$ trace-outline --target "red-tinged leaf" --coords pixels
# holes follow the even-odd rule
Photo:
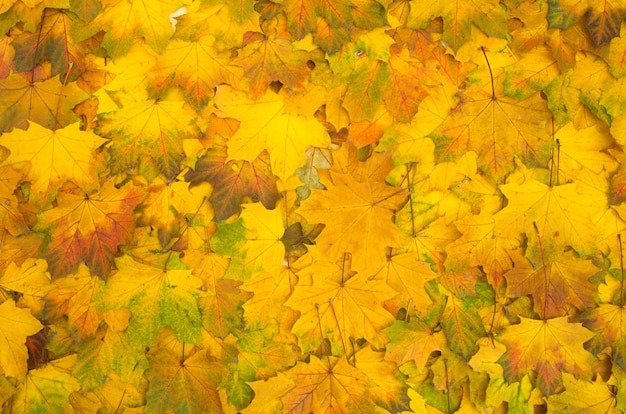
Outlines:
[[[583,325],[596,333],[596,334],[589,343],[591,352],[598,353],[611,346],[611,355],[614,362],[623,368],[626,367],[626,311],[623,306],[608,304],[602,304],[595,308],[587,309],[579,318]]]
[[[215,221],[222,221],[240,211],[240,206],[244,201],[261,202],[267,209],[274,209],[279,198],[279,194],[276,185],[277,177],[272,174],[267,153],[263,152],[254,162],[244,161],[227,161],[226,155],[213,151],[197,160],[194,170],[186,174],[185,179],[193,185],[197,185],[203,182],[208,182],[214,187],[210,197],[215,213]]]
[[[350,33],[348,29],[342,26],[337,27],[333,27],[328,24],[326,20],[318,17],[316,28],[313,35],[316,43],[319,44],[320,48],[329,54],[333,54],[339,51],[346,43],[350,42]]]
[[[83,29],[80,38],[86,38],[96,33],[100,30],[104,30],[105,34],[102,40],[102,47],[106,50],[108,55],[114,58],[118,58],[128,53],[136,36],[143,36],[148,45],[158,52],[163,52],[174,30],[168,16],[182,6],[183,2],[176,0],[166,0],[155,3],[145,0],[131,2],[108,0],[103,0],[104,9],[92,22]]]
[[[505,274],[510,294],[515,297],[529,294],[533,296],[535,312],[545,318],[549,318],[564,315],[569,303],[581,309],[587,308],[593,304],[593,300],[596,289],[588,279],[600,270],[589,260],[585,260],[577,257],[570,251],[548,262],[532,263],[520,254],[519,249],[511,252],[514,263],[514,268]]]
[[[76,16],[69,14],[62,10],[46,8],[44,11],[41,23],[35,32],[18,37],[12,44],[16,51],[15,66],[16,71],[34,71],[37,65],[41,65],[45,62],[51,64],[51,76],[59,74],[64,78],[75,80],[84,70],[84,49],[73,38],[71,32]]]
[[[16,307],[15,303],[11,298],[0,304],[0,363],[6,376],[13,377],[22,382],[27,373],[27,361],[28,357],[27,348],[25,345],[27,337],[35,334],[41,330],[43,326],[31,313],[29,309],[20,308]]]
[[[582,378],[590,378],[595,357],[583,348],[583,343],[592,338],[594,334],[579,323],[568,323],[568,316],[545,320],[535,320],[521,317],[521,323],[507,327],[498,339],[507,346],[507,352],[498,360],[504,369],[505,377],[511,382],[518,381],[532,370],[537,373],[537,385],[546,396],[553,393],[561,383],[561,372],[565,371],[576,375]]]
[[[315,11],[315,0],[287,0],[284,2],[287,19],[287,27],[292,34],[297,40],[312,32],[316,31],[317,20],[317,15]]]
[[[452,295],[448,295],[446,305],[441,320],[443,330],[448,340],[449,347],[467,360],[475,353],[477,340],[486,335],[482,319],[478,314],[474,298],[466,298],[462,300]]]
[[[81,261],[88,265],[93,274],[106,278],[113,267],[113,259],[118,251],[118,246],[128,241],[135,225],[133,210],[144,197],[144,192],[138,188],[131,185],[127,185],[118,189],[113,181],[107,181],[99,193],[86,194],[76,189],[59,192],[57,199],[58,203],[56,207],[39,215],[38,229],[49,231],[52,236],[44,251],[54,279],[76,270]]]
[[[437,80],[431,80],[433,76],[432,72],[416,59],[409,56],[408,51],[403,50],[398,53],[393,53],[389,61],[389,83],[384,89],[384,101],[386,106],[397,122],[410,122],[413,117],[417,112],[421,102],[428,94],[426,86],[430,85],[436,85]]]
[[[222,412],[222,406],[217,387],[218,382],[228,373],[220,363],[210,360],[206,352],[199,351],[188,357],[181,358],[176,354],[164,348],[156,349],[150,359],[150,366],[145,375],[149,382],[149,386],[146,395],[147,404],[146,411],[200,412],[215,413]]]
[[[293,89],[301,89],[305,80],[309,77],[311,71],[307,64],[308,56],[304,51],[294,50],[290,42],[281,38],[268,38],[264,36],[259,39],[248,44],[241,50],[240,57],[237,61],[244,69],[247,81],[247,86],[253,99],[257,99],[265,93],[272,81],[280,81],[286,86]]]
[[[28,368],[29,370],[38,368],[48,362],[48,353],[45,346],[49,343],[49,339],[45,328],[35,334],[27,337],[26,340],[26,345],[28,352]]]
[[[293,414],[304,414],[318,411],[323,413],[348,412],[371,412],[376,409],[374,402],[367,393],[370,383],[364,372],[354,367],[344,358],[328,357],[320,359],[311,355],[311,360],[308,364],[300,362],[296,366],[285,373],[295,386],[282,397],[283,412]]]
[[[117,376],[124,381],[128,381],[135,375],[141,375],[148,365],[145,355],[145,350],[139,350],[131,346],[123,333],[106,326],[102,326],[93,337],[83,341],[77,356],[76,364],[73,370],[73,375],[79,382],[84,391],[102,387],[104,379],[108,376]],[[125,324],[129,323],[126,317]]]
[[[606,0],[600,3],[590,2],[591,7],[587,19],[587,27],[594,42],[599,47],[610,42],[615,37],[619,35],[620,25],[626,16],[626,7],[618,0]]]
[[[74,329],[75,337],[82,341],[94,334],[103,318],[101,312],[91,305],[91,300],[101,289],[103,285],[103,281],[96,276],[90,275],[89,270],[86,266],[80,264],[77,273],[67,275],[54,281],[52,290],[47,294],[46,299],[50,307],[50,314],[60,318],[66,315],[69,320],[70,326]]]
[[[3,271],[13,262],[18,265],[21,266],[25,260],[32,257],[36,257],[42,243],[42,239],[41,235],[31,232],[22,235],[18,237],[14,237],[6,230],[2,229],[0,232],[0,270]]]
[[[14,68],[14,63],[15,49],[11,44],[10,37],[4,36],[0,42],[0,78],[6,78]]]
[[[58,127],[64,127],[79,120],[72,108],[79,103],[88,98],[87,94],[79,88],[75,82],[63,84],[57,76],[41,82],[32,82],[31,76],[25,77],[21,74],[14,73],[4,79],[0,79],[0,131],[9,131],[16,127],[25,128],[25,120],[30,120],[50,129],[54,129]]]

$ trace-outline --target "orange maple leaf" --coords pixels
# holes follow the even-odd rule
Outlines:
[[[46,247],[44,253],[50,265],[50,272],[55,278],[74,271],[82,260],[87,264],[93,274],[106,278],[113,265],[112,261],[117,252],[117,247],[127,241],[135,225],[133,210],[145,196],[143,190],[132,185],[126,185],[118,190],[113,181],[106,181],[100,192],[87,194],[76,188],[70,188],[66,191],[60,191],[57,197],[58,206],[39,215],[38,229],[49,232],[52,239]]]

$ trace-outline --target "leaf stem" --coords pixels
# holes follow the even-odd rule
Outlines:
[[[542,319],[545,321],[547,318],[548,290],[549,286],[549,279],[546,267],[543,247],[540,233],[537,225],[535,221],[533,221],[533,226],[535,230],[537,236],[540,252],[541,257],[541,261],[544,277],[544,284],[545,294],[543,306],[543,312]]]
[[[621,233],[618,233],[617,237],[619,242],[620,260],[621,281],[620,288],[620,307],[623,307],[624,303],[624,270],[623,249],[621,235]]]
[[[408,199],[409,204],[411,221],[412,237],[415,238],[416,236],[415,220],[414,213],[414,209],[412,201],[412,198],[413,192],[411,191],[412,187],[411,179],[410,175],[412,168],[412,164],[411,167],[407,166],[407,189],[409,193],[409,201]]]
[[[446,393],[447,399],[447,413],[450,414],[451,412],[450,391],[449,379],[448,368],[448,359],[444,357],[443,361],[445,368]]]
[[[553,175],[556,168],[555,167],[555,160],[554,147],[552,150],[552,160],[551,164],[550,169],[549,188],[553,186]],[[552,117],[552,135],[554,141],[556,139],[555,138],[554,117]]]
[[[341,341],[341,342],[344,352],[345,355],[348,356],[347,348],[343,337],[343,333],[340,326],[337,315],[334,308],[333,302],[333,298],[329,298],[329,305],[334,317],[337,327]]]
[[[481,46],[481,49],[486,60],[490,76],[491,82],[492,100],[496,100],[495,93],[495,89],[493,73],[491,68],[490,63],[487,57],[486,52],[483,46]]]

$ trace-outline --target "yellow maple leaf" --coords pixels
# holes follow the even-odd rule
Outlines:
[[[616,395],[609,388],[608,384],[604,383],[599,375],[595,382],[591,382],[581,379],[576,379],[575,376],[567,372],[562,372],[562,381],[565,391],[561,393],[550,396],[547,401],[549,410],[556,410],[556,412],[578,413],[599,412],[610,414],[617,414],[621,412],[617,407],[617,402]]]
[[[322,343],[326,337],[330,340],[334,353],[348,355],[352,341],[362,337],[380,349],[386,342],[386,336],[380,331],[393,323],[393,316],[382,307],[383,302],[396,295],[395,291],[382,280],[371,280],[360,274],[355,275],[343,262],[335,263],[318,260],[306,270],[315,275],[311,286],[298,284],[293,293],[284,304],[302,313],[291,330],[298,336],[300,346],[304,352],[314,349]]]
[[[377,180],[358,182],[349,174],[333,174],[334,185],[327,190],[313,190],[309,198],[303,201],[297,212],[310,223],[323,223],[327,225],[315,242],[322,252],[329,255],[329,259],[338,260],[346,252],[353,252],[353,266],[355,270],[369,274],[379,269],[386,260],[385,247],[401,247],[406,236],[392,223],[393,211],[398,208],[406,198],[406,190],[389,186],[385,183]]]
[[[394,316],[400,308],[406,308],[407,312],[415,311],[419,314],[424,314],[432,303],[431,299],[426,292],[424,285],[428,281],[437,277],[436,273],[432,271],[429,264],[425,262],[418,261],[416,254],[412,252],[391,256],[385,265],[370,278],[385,280],[387,284],[399,294],[395,297],[385,302],[385,306]]]
[[[105,35],[102,41],[102,45],[111,57],[115,58],[125,55],[129,50],[136,36],[143,36],[148,44],[157,52],[163,52],[174,30],[168,16],[182,6],[184,2],[176,0],[163,0],[155,3],[145,0],[140,0],[131,2],[116,0],[102,0],[104,9],[91,23],[87,29],[87,37],[99,29],[105,29]]]
[[[55,280],[51,289],[46,298],[52,306],[51,314],[55,314],[60,316],[67,315],[70,324],[75,330],[76,337],[83,340],[95,333],[100,323],[103,318],[101,312],[91,305],[91,300],[101,289],[103,285],[103,281],[96,276],[90,275],[89,270],[86,266],[81,264],[77,272]]]
[[[29,371],[25,381],[19,385],[16,393],[13,398],[11,408],[16,412],[35,412],[43,409],[45,412],[71,412],[71,407],[69,401],[69,397],[71,393],[79,390],[80,386],[77,381],[72,375],[72,368],[76,360],[76,353],[56,360],[43,367]]]
[[[26,300],[27,306],[33,311],[41,309],[43,304],[42,300],[51,288],[50,283],[51,275],[47,272],[48,266],[45,260],[28,258],[19,267],[13,262],[10,263],[0,278],[0,288],[6,292],[12,291],[17,292],[23,295],[20,303],[23,307]]]
[[[161,229],[172,230],[172,225],[186,217],[191,221],[209,223],[213,215],[212,209],[208,199],[211,191],[206,184],[189,188],[189,183],[182,181],[167,181],[163,176],[159,176],[153,180],[148,188],[148,195],[139,207],[142,212],[142,224]]]
[[[591,218],[600,215],[607,204],[606,194],[595,192],[582,193],[576,184],[568,184],[551,187],[535,180],[527,180],[523,184],[511,183],[499,186],[501,190],[510,202],[506,207],[494,215],[495,221],[495,232],[498,237],[513,238],[519,238],[519,234],[536,235],[537,233],[559,252],[567,244],[580,253],[588,253],[595,250],[595,236],[589,229],[595,228]],[[529,236],[529,248],[539,251],[539,241],[538,237]]]
[[[154,68],[150,73],[150,82],[156,89],[160,91],[168,87],[180,87],[186,99],[198,110],[206,106],[213,93],[215,86],[219,84],[229,84],[236,87],[243,75],[243,69],[232,62],[228,54],[216,51],[214,46],[215,40],[212,36],[204,36],[193,42],[181,40],[175,40],[169,43],[167,48],[159,57]]]
[[[9,299],[0,304],[0,366],[4,371],[5,375],[17,378],[21,382],[27,372],[27,362],[28,356],[27,349],[25,345],[26,337],[35,334],[44,327],[37,319],[33,317],[29,309],[17,308],[13,299]]]
[[[98,136],[90,131],[82,131],[78,122],[61,129],[51,130],[31,121],[27,130],[15,129],[11,132],[4,134],[0,137],[0,144],[12,151],[5,163],[9,164],[28,162],[30,166],[26,175],[27,179],[32,180],[32,190],[33,198],[43,201],[50,201],[56,193],[56,189],[67,180],[73,180],[82,188],[87,191],[96,186],[94,150],[106,143],[106,139]]]
[[[218,108],[222,110],[226,116],[232,117],[241,121],[240,126],[228,142],[228,158],[253,162],[265,148],[269,151],[273,173],[283,180],[292,175],[297,168],[305,164],[306,160],[304,154],[305,150],[310,146],[325,148],[330,142],[329,135],[322,125],[313,117],[314,108],[301,113],[289,111],[283,94],[279,94],[269,91],[255,101],[226,85],[218,86],[215,99]]]

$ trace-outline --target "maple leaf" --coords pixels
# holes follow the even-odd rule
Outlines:
[[[148,189],[148,196],[142,202],[138,208],[142,211],[142,224],[171,231],[174,224],[179,223],[185,218],[193,217],[194,220],[205,222],[209,222],[212,217],[212,212],[209,204],[206,199],[209,192],[206,186],[197,186],[194,188],[190,188],[189,183],[182,181],[166,181],[162,175],[153,180]]]
[[[174,32],[168,16],[182,6],[184,2],[176,0],[164,0],[155,5],[142,0],[130,2],[115,0],[102,0],[103,10],[91,22],[80,30],[77,40],[85,39],[96,33],[100,29],[105,29],[105,34],[102,40],[102,46],[112,58],[118,58],[128,53],[136,36],[142,36],[150,47],[161,53],[166,47],[169,39]]]
[[[320,359],[312,355],[309,364],[300,363],[285,373],[296,385],[282,397],[283,411],[291,413],[328,412],[358,410],[365,412],[374,409],[375,405],[367,393],[369,382],[364,372],[350,365],[345,358],[328,357]]]
[[[192,411],[264,413],[301,412],[526,412],[533,407],[554,412],[624,410],[623,244],[626,225],[623,164],[626,141],[625,8],[617,0],[485,0],[481,2],[342,0],[177,1],[113,0],[0,0],[0,195],[0,307],[20,320],[0,324],[0,337],[15,341],[0,348],[0,403],[6,412]]]
[[[251,382],[250,385],[256,395],[251,404],[241,411],[244,414],[252,414],[260,412],[277,414],[282,412],[282,406],[281,397],[285,395],[295,387],[295,383],[284,374],[278,372],[277,376],[272,377],[267,380],[262,380]]]
[[[237,62],[242,66],[246,75],[247,86],[253,99],[263,96],[272,81],[279,81],[286,86],[296,90],[301,88],[305,79],[310,75],[310,69],[307,65],[307,52],[294,50],[292,44],[284,38],[267,37],[257,33],[254,40],[245,45]]]
[[[96,276],[89,275],[89,269],[83,265],[79,265],[78,271],[74,274],[65,276],[54,281],[53,286],[46,296],[46,300],[49,301],[51,314],[59,315],[67,315],[70,325],[75,328],[76,335],[79,339],[83,339],[94,334],[103,318],[100,311],[91,306],[91,300],[103,288],[103,282]]]
[[[591,37],[597,46],[601,46],[611,41],[614,37],[618,35],[620,24],[626,16],[626,7],[613,0],[611,1],[605,1],[602,5],[589,2],[590,10],[588,11],[587,24]]]
[[[0,279],[0,287],[6,292],[14,291],[23,295],[21,305],[25,299],[30,302],[29,306],[33,312],[37,313],[38,306],[32,303],[40,303],[44,297],[50,290],[50,275],[47,271],[47,263],[42,259],[36,259],[28,258],[18,267],[13,261],[9,264]],[[11,297],[8,293],[4,295]]]
[[[225,85],[218,87],[215,98],[216,105],[228,116],[240,120],[242,124],[228,142],[228,159],[254,161],[264,149],[268,149],[273,173],[280,178],[284,179],[293,174],[296,169],[305,163],[303,152],[310,146],[323,148],[329,145],[330,140],[328,134],[321,124],[312,116],[317,107],[308,107],[292,110],[289,105],[289,101],[282,95],[269,91],[255,101]]]
[[[81,260],[85,261],[93,274],[106,277],[113,266],[112,260],[116,253],[118,246],[127,241],[135,225],[132,212],[145,195],[140,189],[131,185],[127,185],[118,190],[113,181],[107,181],[99,192],[90,194],[79,191],[60,191],[57,197],[57,207],[42,213],[39,217],[38,228],[49,232],[54,235],[44,250],[53,277],[58,277],[75,270]]]
[[[299,278],[298,273],[308,266],[311,262],[312,258],[306,255],[299,259],[294,263],[290,263],[286,266],[277,274],[273,274],[266,272],[258,274],[242,285],[242,289],[246,291],[253,292],[254,296],[246,301],[247,302],[243,305],[245,321],[251,328],[259,328],[280,321],[282,316],[287,312],[288,308],[283,305],[293,292]]]
[[[45,367],[36,369],[29,371],[25,381],[18,386],[17,390],[12,399],[12,404],[11,408],[17,412],[28,412],[40,410],[44,410],[50,412],[66,412],[70,410],[69,395],[73,392],[78,391],[80,387],[77,381],[71,374],[71,369],[76,359],[75,355],[70,355],[46,365]]]
[[[480,215],[468,215],[456,221],[455,226],[463,235],[452,243],[448,245],[446,249],[448,253],[447,268],[452,263],[462,268],[461,262],[469,266],[482,266],[490,282],[497,286],[501,284],[506,271],[510,270],[513,264],[509,251],[517,247],[519,243],[515,240],[499,237],[495,233],[495,221],[492,215],[482,214]]]
[[[194,4],[185,6],[187,13],[177,18],[177,24],[175,34],[177,38],[193,41],[203,36],[210,35],[219,40],[215,45],[221,51],[229,50],[234,47],[240,47],[243,41],[242,35],[247,32],[258,31],[258,14],[253,11],[251,3],[230,1],[223,2],[204,2],[198,5]],[[198,7],[196,11],[194,5]]]
[[[380,347],[387,341],[381,330],[393,323],[393,316],[382,308],[382,303],[397,294],[383,280],[372,280],[361,274],[354,275],[346,265],[345,261],[335,263],[318,260],[306,271],[316,274],[311,286],[301,284],[297,285],[285,305],[299,311],[301,315],[291,330],[299,337],[299,345],[305,352],[314,349],[326,338],[330,340],[334,352],[347,355],[351,338],[356,339],[363,337],[375,346]]]
[[[82,342],[82,346],[77,355],[76,363],[73,369],[73,375],[79,382],[83,390],[97,389],[102,386],[104,379],[108,376],[117,375],[120,380],[129,381],[137,373],[141,375],[148,365],[144,351],[139,351],[130,344],[123,333],[107,326],[102,326],[92,337]]]
[[[160,101],[149,100],[126,104],[121,110],[102,116],[99,120],[97,132],[101,135],[111,138],[110,148],[116,161],[116,171],[122,171],[150,161],[155,162],[159,171],[169,178],[176,176],[180,170],[179,161],[183,155],[182,139],[195,137],[197,129],[194,123],[195,118],[183,109],[183,102],[173,101]]]
[[[593,337],[593,333],[578,323],[569,323],[566,316],[545,320],[535,320],[521,317],[521,323],[507,327],[498,339],[507,346],[507,351],[499,361],[504,368],[505,374],[509,381],[519,380],[522,376],[533,369],[537,374],[537,386],[547,395],[552,394],[561,383],[560,374],[562,370],[585,378],[591,371],[591,366],[594,360],[594,356],[585,350],[582,344]]]
[[[544,100],[536,93],[521,101],[501,94],[496,91],[488,91],[471,85],[466,92],[464,102],[455,109],[438,130],[433,133],[438,138],[434,141],[442,155],[460,155],[470,151],[476,151],[481,164],[488,166],[488,171],[493,171],[496,178],[500,178],[513,169],[514,156],[537,163],[546,163],[545,151],[549,144],[546,127],[550,119],[550,113]]]
[[[482,320],[476,311],[477,305],[481,302],[477,299],[469,298],[463,300],[448,293],[446,304],[441,319],[442,328],[446,334],[451,349],[467,359],[475,352],[476,342],[486,334]]]
[[[594,226],[590,218],[600,214],[607,202],[605,195],[594,192],[592,199],[581,195],[576,184],[568,184],[551,187],[535,180],[528,180],[522,184],[512,183],[501,185],[500,189],[510,202],[504,209],[494,215],[496,232],[498,236],[514,238],[522,232],[528,235],[540,234],[539,238],[529,236],[529,247],[535,251],[544,250],[538,247],[540,238],[545,240],[558,252],[567,244],[580,253],[588,253],[594,250],[594,235],[587,230]]]
[[[403,321],[395,321],[393,325],[384,329],[384,333],[388,336],[389,342],[386,347],[385,359],[391,361],[395,362],[400,365],[408,361],[414,361],[418,369],[422,371],[425,367],[432,352],[440,350],[445,339],[442,331],[435,332],[422,321],[419,318],[411,317],[409,322]]]
[[[505,28],[505,23],[508,19],[508,15],[504,7],[496,0],[488,0],[479,4],[474,2],[468,3],[450,3],[434,1],[426,7],[411,7],[410,27],[420,28],[438,16],[442,17],[444,26],[443,41],[456,51],[469,39],[472,23],[489,35],[506,38],[508,34]]]
[[[263,331],[252,331],[241,336],[237,341],[237,347],[240,351],[237,358],[240,378],[245,381],[254,381],[260,379],[267,379],[277,374],[276,373],[294,365],[298,359],[298,355],[294,351],[292,344],[275,342],[270,339],[266,338]]]
[[[42,243],[42,238],[38,235],[32,232],[24,234],[18,237],[13,237],[8,231],[4,230],[0,232],[0,269],[4,270],[13,262],[16,264],[21,266],[26,259],[34,257],[39,250]]]
[[[436,273],[432,271],[428,263],[418,261],[415,253],[405,253],[389,257],[386,264],[369,278],[383,280],[393,289],[399,294],[395,297],[385,302],[385,306],[392,314],[396,314],[398,310],[406,306],[408,311],[415,311],[419,314],[424,314],[432,302],[430,298],[427,294],[424,286],[428,281],[437,277]]]
[[[147,405],[146,409],[150,411],[167,409],[177,412],[222,412],[222,406],[217,389],[217,384],[221,376],[227,375],[225,368],[216,361],[211,361],[205,352],[197,352],[187,357],[183,356],[182,361],[179,356],[167,349],[152,350],[153,355],[149,358],[150,366],[145,374],[150,384],[146,394]],[[187,395],[202,396],[204,398],[180,398]]]
[[[100,310],[127,309],[131,312],[132,317],[125,333],[132,346],[147,346],[152,344],[159,330],[167,326],[172,328],[181,342],[198,343],[200,338],[201,316],[197,301],[203,295],[199,288],[202,284],[201,280],[192,275],[192,270],[159,268],[137,262],[129,256],[125,255],[115,260],[119,270],[109,278],[105,287],[95,300],[94,306]]]
[[[250,296],[240,289],[241,282],[223,278],[228,264],[228,260],[215,254],[207,255],[203,252],[185,254],[185,262],[194,264],[193,268],[197,277],[201,279],[208,294],[199,301],[203,314],[203,324],[206,330],[217,337],[224,338],[230,333],[234,332],[242,325],[241,306]]]
[[[327,190],[313,190],[311,196],[303,201],[297,212],[310,223],[323,223],[327,225],[315,242],[331,259],[338,259],[346,252],[353,252],[353,266],[355,270],[367,273],[377,270],[386,260],[384,246],[401,247],[404,234],[392,224],[393,210],[397,209],[406,198],[405,190],[389,186],[380,181],[358,182],[348,174],[333,174],[334,185]]]
[[[22,162],[29,162],[30,166],[25,178],[32,181],[32,189],[34,197],[46,196],[48,201],[54,196],[58,187],[67,180],[74,180],[81,188],[88,190],[96,186],[95,173],[95,162],[94,151],[107,141],[90,131],[81,131],[78,123],[72,124],[62,129],[50,130],[41,126],[34,122],[30,122],[27,130],[15,129],[11,132],[3,134],[0,138],[0,144],[10,150],[11,154],[4,162],[8,164],[14,164]]]
[[[611,346],[612,350],[611,354],[615,363],[622,367],[626,366],[626,327],[624,323],[624,307],[611,304],[602,304],[597,307],[588,309],[579,317],[584,326],[592,330],[597,333],[589,343],[591,350],[597,353],[607,346]]]
[[[46,8],[43,13],[41,22],[36,31],[21,36],[12,43],[16,53],[15,66],[16,71],[33,71],[37,65],[47,62],[51,65],[51,75],[65,74],[68,79],[75,80],[83,70],[84,62],[83,57],[85,53],[83,49],[72,37],[74,16],[62,10]]]
[[[564,372],[562,374],[562,382],[565,388],[564,392],[551,395],[548,399],[548,404],[549,410],[557,410],[557,412],[563,412],[582,413],[592,411],[611,413],[616,413],[620,411],[616,408],[617,403],[614,393],[609,389],[608,385],[604,383],[600,377],[593,382],[577,379],[571,374]]]
[[[156,92],[162,92],[172,87],[180,87],[183,91],[185,97],[198,111],[207,105],[216,85],[223,84],[237,85],[243,74],[242,68],[233,64],[226,54],[217,52],[214,47],[215,39],[211,36],[205,36],[193,42],[181,40],[175,40],[169,43],[166,50],[159,56],[154,69],[150,72],[151,83],[156,86]]]
[[[0,89],[2,93],[0,99],[0,130],[9,131],[16,127],[22,127],[27,119],[47,128],[52,129],[66,126],[79,120],[72,110],[74,106],[88,98],[87,94],[79,88],[74,81],[63,85],[58,76],[39,82],[35,82],[20,74],[14,73],[5,78],[0,80]]]
[[[513,268],[505,274],[509,293],[514,296],[519,296],[529,294],[533,295],[535,311],[544,318],[562,316],[569,303],[582,309],[592,305],[595,292],[595,288],[588,279],[600,270],[588,260],[583,260],[575,256],[572,251],[556,257],[553,261],[540,263],[532,263],[524,258],[518,250],[513,250],[510,254],[515,264]]]
[[[4,370],[5,375],[14,377],[21,381],[25,376],[27,372],[27,360],[28,356],[25,342],[27,336],[33,335],[44,327],[31,313],[29,309],[16,308],[15,303],[11,298],[3,302],[0,306],[0,341],[1,345],[0,360],[0,366]]]
[[[194,170],[187,173],[184,178],[194,186],[206,181],[214,187],[209,198],[215,211],[215,220],[219,222],[224,220],[238,212],[242,203],[249,198],[254,202],[260,201],[266,209],[274,209],[279,198],[278,190],[276,185],[277,179],[272,173],[266,153],[262,152],[259,157],[251,162],[243,161],[227,160],[226,156],[216,151],[211,151],[205,156],[200,157],[195,164]]]
[[[261,203],[252,203],[242,206],[242,212],[238,220],[231,224],[225,224],[218,226],[218,231],[211,241],[213,249],[224,256],[232,258],[228,273],[235,274],[234,279],[246,281],[251,275],[259,272],[266,271],[276,275],[281,271],[285,256],[285,247],[281,240],[284,232],[283,220],[280,207],[273,210],[266,210]]]

